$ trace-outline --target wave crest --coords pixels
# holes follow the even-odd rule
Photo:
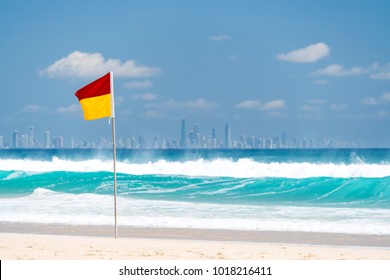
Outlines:
[[[381,178],[390,176],[390,164],[370,164],[362,162],[349,164],[323,163],[297,162],[273,162],[269,163],[256,161],[249,158],[244,158],[236,161],[228,159],[219,159],[207,160],[203,159],[184,161],[170,161],[162,160],[152,161],[145,163],[136,163],[125,161],[117,163],[117,173],[136,175],[175,175],[213,177],[254,178],[264,178],[268,177],[279,178],[300,178],[323,177],[348,178]],[[0,162],[1,170],[6,171],[18,171],[40,173],[60,171],[79,172],[97,172],[104,171],[111,172],[113,168],[112,162],[97,159],[80,161],[65,160],[54,157],[51,161],[2,159]]]

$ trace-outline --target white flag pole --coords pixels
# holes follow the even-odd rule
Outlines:
[[[113,73],[114,72],[110,71],[110,83],[111,103],[111,110],[112,130],[113,154],[113,162],[114,182],[114,210],[115,230],[115,238],[116,240],[118,236],[117,215],[117,194],[116,173],[116,147],[115,126],[115,113],[114,92],[114,88]]]

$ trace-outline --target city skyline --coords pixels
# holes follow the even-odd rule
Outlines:
[[[0,97],[4,104],[0,114],[0,135],[8,139],[16,129],[20,135],[28,135],[28,127],[33,126],[36,131],[50,131],[51,135],[62,135],[64,139],[87,139],[110,138],[110,132],[106,119],[88,122],[83,120],[80,104],[74,94],[78,89],[110,71],[114,72],[116,123],[117,131],[126,138],[136,134],[152,140],[156,134],[161,139],[173,137],[180,141],[176,126],[185,116],[188,126],[196,121],[202,133],[212,133],[212,127],[225,146],[225,126],[227,121],[232,129],[232,140],[238,139],[241,135],[270,136],[284,132],[291,138],[340,139],[347,142],[359,142],[368,147],[390,147],[390,45],[388,12],[390,1],[380,0],[372,2],[360,0],[330,1],[285,0],[265,1],[247,0],[243,2],[226,0],[204,1],[155,0],[139,1],[114,0],[110,2],[97,0],[92,3],[72,0],[61,2],[3,0],[0,4],[0,52],[1,70]]]
[[[120,149],[219,149],[311,149],[334,148],[367,148],[359,142],[338,140],[336,139],[318,139],[307,137],[300,139],[295,138],[289,139],[287,133],[284,132],[271,135],[241,135],[238,137],[232,137],[232,129],[229,122],[225,123],[223,135],[218,137],[217,128],[213,127],[209,132],[203,132],[197,123],[192,123],[192,128],[188,126],[185,118],[183,118],[177,133],[178,137],[174,136],[168,137],[160,137],[156,135],[149,139],[143,135],[133,136],[119,136],[117,140],[117,147]],[[48,130],[38,133],[42,136],[39,136],[34,131],[34,126],[29,126],[25,133],[19,133],[19,130],[14,130],[9,140],[0,134],[0,149],[46,149],[79,148],[83,149],[88,148],[112,148],[112,141],[102,137],[95,139],[74,139],[73,137],[67,138],[61,135],[52,136],[51,132]]]

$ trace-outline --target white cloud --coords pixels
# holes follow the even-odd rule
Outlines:
[[[152,83],[150,80],[146,80],[142,81],[136,81],[124,83],[123,86],[126,89],[143,89],[152,87],[153,84]]]
[[[285,108],[286,104],[287,103],[283,100],[279,99],[280,100],[274,100],[267,103],[262,107],[262,110],[271,111],[275,110],[279,110]]]
[[[375,73],[370,75],[370,78],[375,79],[377,79],[390,80],[390,71],[388,72],[383,72]]]
[[[48,112],[48,109],[46,107],[39,105],[34,104],[31,104],[24,106],[22,109],[23,112],[36,113]]]
[[[362,104],[367,105],[375,105],[380,104],[379,102],[376,98],[372,97],[366,97],[362,99],[361,102]]]
[[[114,72],[115,77],[149,77],[154,76],[160,73],[159,68],[150,67],[139,65],[133,60],[129,60],[122,63],[119,59],[112,59],[110,58],[106,59],[99,53],[86,53],[78,51],[74,51],[66,57],[62,58],[55,62],[46,69],[39,73],[46,76],[50,78],[95,78],[110,71]]]
[[[213,41],[219,41],[230,40],[231,38],[230,36],[223,34],[219,34],[221,35],[214,35],[209,37],[210,40]]]
[[[379,111],[376,115],[378,117],[387,117],[388,116],[388,112],[383,110]]]
[[[219,107],[219,104],[214,103],[206,100],[203,98],[199,98],[201,99],[194,100],[180,101],[170,100],[165,103],[165,107],[172,108],[182,108],[194,110],[207,110]]]
[[[348,105],[344,104],[332,104],[331,107],[332,110],[335,111],[343,111],[348,109]]]
[[[58,113],[76,113],[81,112],[81,106],[78,104],[73,104],[67,107],[59,107],[57,110]]]
[[[324,107],[323,105],[327,103],[327,101],[322,99],[311,99],[306,101],[306,104],[299,108],[302,112],[303,111],[310,113],[318,113],[322,111]]]
[[[184,106],[191,109],[197,109],[206,110],[214,108],[220,106],[216,104],[206,100],[203,98],[199,98],[201,99],[194,100],[190,100],[183,103]]]
[[[330,48],[324,43],[321,42],[316,44],[310,45],[304,48],[291,51],[285,54],[284,53],[276,55],[278,56],[276,57],[280,60],[297,63],[312,63],[317,61],[327,56],[330,52]]]
[[[242,109],[251,109],[259,107],[261,104],[262,103],[258,100],[247,100],[243,101],[237,104],[236,107]]]
[[[337,64],[333,64],[321,69],[311,73],[311,76],[356,76],[366,74],[372,79],[383,80],[390,80],[390,63],[382,66],[375,62],[371,66],[365,67],[361,67],[357,66],[349,68],[344,67],[343,65]],[[327,84],[327,80],[315,80],[314,83],[317,84]]]
[[[389,92],[382,94],[379,98],[371,97],[366,97],[361,100],[361,104],[368,105],[376,105],[388,103],[390,102],[390,92]]]
[[[320,110],[320,107],[317,105],[312,105],[306,104],[300,108],[300,110],[308,112],[314,112]]]
[[[370,72],[372,73],[370,76],[371,79],[384,80],[390,80],[390,63],[386,63],[388,64],[382,66],[378,63],[376,61],[370,68]]]
[[[144,113],[143,114],[144,117],[153,118],[159,118],[163,116],[160,112],[153,110],[148,110]]]
[[[384,93],[381,97],[381,99],[385,102],[390,102],[390,92],[386,92],[388,93]]]
[[[353,67],[349,69],[347,69],[343,66],[339,64],[333,64],[321,69],[320,69],[312,73],[312,75],[317,76],[347,76],[360,75],[366,72],[365,71],[362,67]]]
[[[151,101],[158,99],[158,95],[151,93],[146,93],[144,94],[136,94],[132,95],[132,99],[134,100]]]

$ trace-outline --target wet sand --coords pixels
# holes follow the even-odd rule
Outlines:
[[[113,227],[101,226],[77,226],[45,224],[0,223],[0,259],[165,259],[287,259],[291,260],[312,259],[367,259],[371,260],[390,259],[390,235],[364,235],[325,233],[291,232],[245,231],[188,229],[137,228],[127,227],[119,227],[119,238],[115,240]]]

